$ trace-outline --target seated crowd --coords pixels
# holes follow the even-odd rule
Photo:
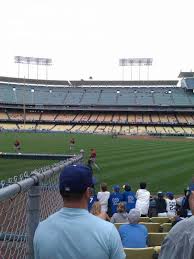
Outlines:
[[[146,188],[146,183],[142,182],[139,188],[136,193],[132,191],[130,185],[126,184],[123,186],[124,190],[122,193],[120,190],[120,186],[118,185],[113,186],[113,192],[110,193],[107,189],[107,184],[102,182],[101,186],[101,190],[96,194],[93,188],[88,205],[88,210],[90,211],[94,202],[100,201],[99,202],[101,206],[101,210],[107,213],[111,218],[112,216],[111,222],[116,223],[120,223],[125,222],[125,216],[125,212],[129,213],[131,209],[135,208],[139,210],[142,218],[146,216],[151,217],[168,217],[173,218],[177,216],[177,214],[183,217],[191,216],[191,212],[187,209],[186,198],[185,200],[186,194],[182,197],[175,199],[174,194],[171,192],[164,193],[160,191],[158,192],[157,196],[151,196],[149,191]],[[124,213],[121,218],[121,211]]]
[[[66,258],[71,259],[75,258],[106,259],[126,259],[125,248],[146,248],[148,245],[148,230],[145,225],[139,223],[143,217],[149,216],[168,217],[174,219],[174,225],[164,240],[161,249],[159,259],[177,258],[192,259],[194,248],[194,217],[191,215],[194,214],[194,184],[191,184],[185,192],[183,197],[175,199],[173,193],[168,191],[165,196],[162,192],[158,192],[157,197],[150,196],[150,192],[146,189],[146,183],[142,182],[136,193],[133,192],[129,184],[124,184],[122,193],[118,185],[113,186],[113,193],[108,192],[107,184],[101,183],[101,189],[96,195],[94,187],[91,168],[81,165],[72,165],[67,167],[61,172],[59,182],[59,188],[64,204],[63,208],[40,223],[37,228],[34,238],[34,255],[36,259],[44,259],[54,258],[59,259]],[[117,230],[113,223],[122,223]],[[175,225],[179,221],[179,223]]]

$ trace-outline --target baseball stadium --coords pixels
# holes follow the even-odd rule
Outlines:
[[[84,80],[76,81],[42,80],[4,77],[0,77],[0,169],[1,191],[13,185],[18,185],[12,194],[12,198],[4,194],[0,211],[0,219],[5,219],[0,230],[0,247],[4,258],[21,258],[24,253],[30,252],[26,250],[26,228],[27,224],[26,215],[28,208],[26,204],[28,197],[27,191],[18,182],[28,180],[31,176],[34,180],[34,172],[38,172],[38,178],[46,170],[53,173],[56,165],[60,167],[59,162],[61,158],[80,159],[80,149],[82,162],[87,164],[91,149],[96,148],[96,163],[99,167],[93,169],[98,188],[101,182],[106,182],[111,191],[112,186],[116,184],[122,186],[126,183],[130,184],[133,190],[137,189],[141,181],[145,181],[151,194],[155,194],[160,190],[164,192],[171,191],[180,196],[188,185],[193,175],[194,158],[194,72],[180,72],[178,80],[142,81],[104,81]],[[48,177],[44,175],[41,193],[41,219],[45,218],[61,206],[56,189],[57,176]],[[16,218],[11,226],[9,221],[14,208]],[[16,139],[20,144],[19,153],[13,148]],[[75,143],[73,149],[69,149],[69,141],[74,137]],[[17,218],[25,224],[18,224]],[[138,258],[151,258],[149,257],[134,257]]]
[[[194,73],[185,73],[181,72],[178,81],[65,81],[28,80],[0,77],[0,97],[1,109],[0,113],[1,145],[1,152],[13,152],[13,143],[18,137],[22,143],[22,152],[49,153],[68,153],[68,139],[74,136],[76,140],[76,152],[83,148],[86,161],[91,148],[97,148],[97,159],[101,170],[99,174],[102,179],[110,184],[118,183],[123,184],[129,181],[136,187],[141,177],[149,182],[152,192],[162,188],[166,190],[171,189],[177,193],[182,191],[182,184],[187,184],[188,178],[192,175],[193,165],[193,151],[194,121],[193,111],[194,99],[193,91],[194,87]],[[29,169],[28,165],[17,161],[17,165],[6,161],[2,163],[1,181],[18,173]],[[30,169],[33,168],[33,164],[29,163]],[[41,160],[41,164],[46,163]]]

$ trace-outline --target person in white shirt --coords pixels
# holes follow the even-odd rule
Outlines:
[[[166,195],[167,198],[166,199],[167,208],[166,206],[167,213],[168,218],[169,217],[173,217],[176,216],[176,201],[174,197],[174,194],[171,192],[167,192]]]
[[[101,190],[99,193],[98,191],[97,198],[101,205],[101,211],[103,212],[107,212],[108,210],[108,200],[110,196],[110,192],[108,191],[107,190],[107,185],[106,183],[102,183],[101,186]]]
[[[150,192],[146,190],[146,184],[145,182],[141,182],[140,185],[140,189],[137,190],[136,195],[137,200],[136,203],[136,210],[137,208],[140,212],[142,217],[143,216],[147,216],[148,214],[149,205],[150,197]]]

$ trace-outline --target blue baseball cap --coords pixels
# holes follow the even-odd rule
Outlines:
[[[114,191],[118,192],[120,190],[120,186],[118,185],[114,185],[113,188]]]
[[[174,197],[174,193],[172,192],[168,192],[167,191],[166,196],[169,197],[173,198]]]
[[[194,183],[193,183],[189,185],[189,189],[190,191],[194,191]]]
[[[70,193],[81,193],[85,192],[87,188],[92,186],[93,185],[92,172],[90,168],[86,166],[82,165],[78,165],[74,164],[76,165],[71,165],[64,168],[60,175],[59,180],[59,187],[60,191],[64,191]]]

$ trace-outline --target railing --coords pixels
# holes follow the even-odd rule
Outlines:
[[[24,179],[4,187],[0,189],[0,259],[9,259],[26,258],[30,259],[34,258],[33,251],[33,239],[35,231],[39,222],[58,210],[63,206],[63,203],[58,190],[58,182],[59,174],[63,168],[71,164],[83,162],[83,151],[81,151],[79,155],[45,168],[33,171],[29,176],[25,174]]]

